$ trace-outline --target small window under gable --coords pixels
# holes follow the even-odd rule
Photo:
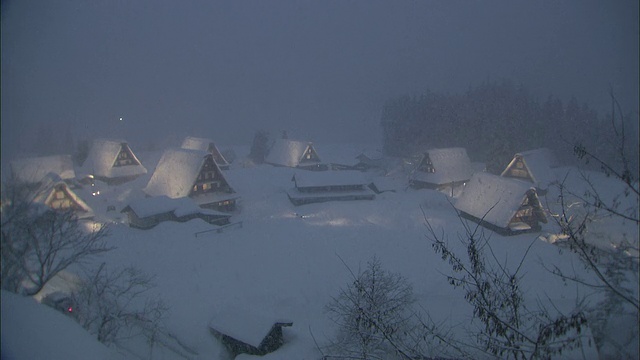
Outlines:
[[[427,153],[421,163],[419,170],[420,171],[428,173],[434,173],[436,172],[430,157]]]
[[[124,143],[121,147],[114,164],[115,167],[133,165],[140,165],[138,161],[137,162],[128,146]]]

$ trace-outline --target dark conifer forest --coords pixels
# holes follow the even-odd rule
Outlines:
[[[574,146],[579,145],[585,146],[602,158],[615,163],[620,152],[620,141],[614,141],[617,133],[624,131],[626,153],[636,157],[632,163],[637,165],[638,133],[638,114],[623,113],[624,109],[612,99],[612,110],[606,114],[599,114],[586,104],[582,104],[574,97],[565,103],[557,97],[550,95],[545,99],[540,99],[532,95],[524,85],[517,86],[508,81],[496,82],[486,82],[461,94],[442,93],[429,91],[419,96],[404,96],[388,100],[382,110],[381,123],[383,131],[383,149],[389,155],[406,157],[430,148],[455,147],[465,147],[473,161],[485,161],[489,172],[500,173],[515,153],[541,147],[551,148],[563,163],[574,161]]]

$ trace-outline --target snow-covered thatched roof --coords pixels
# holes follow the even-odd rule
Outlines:
[[[422,161],[426,161],[427,156],[431,161],[435,172],[432,173],[420,171],[416,171],[413,175],[413,180],[419,181],[432,184],[441,185],[468,180],[473,173],[474,170],[465,148],[443,148],[441,149],[431,149],[426,151]]]
[[[362,172],[356,171],[315,171],[311,172],[307,171],[297,171],[294,176],[294,180],[297,188],[308,187],[335,186],[365,185],[371,182],[366,178]]]
[[[52,156],[26,158],[12,161],[10,164],[12,174],[18,181],[30,183],[39,183],[49,173],[53,173],[57,175],[63,180],[75,179],[75,173],[72,160],[70,155],[54,155]]]
[[[147,173],[147,169],[142,165],[128,145],[126,141],[122,140],[116,140],[98,139],[93,141],[88,157],[82,166],[82,173],[111,179],[116,178],[142,175]],[[114,166],[119,153],[122,149],[129,150],[136,164],[121,166]]]
[[[193,150],[197,150],[209,152],[213,155],[215,162],[220,166],[228,166],[228,161],[224,157],[215,144],[211,139],[202,138],[194,137],[186,137],[182,143],[181,148]]]
[[[255,313],[248,309],[237,309],[233,306],[230,308],[225,308],[214,315],[209,324],[210,328],[218,333],[226,335],[251,346],[258,348],[267,335],[269,334],[274,325],[285,326],[292,326],[290,321]]]
[[[518,153],[517,153],[509,164],[502,173],[504,177],[519,159],[523,161],[531,177],[531,180],[536,186],[545,188],[554,181],[556,181],[556,177],[552,169],[559,166],[559,163],[554,153],[549,148],[541,148]]]
[[[172,212],[178,217],[196,214],[219,215],[230,216],[214,210],[200,208],[191,198],[185,197],[173,199],[161,194],[161,196],[139,199],[129,204],[127,207],[134,211],[138,217],[143,218],[160,214]]]
[[[166,195],[170,198],[179,198],[188,196],[192,189],[199,173],[207,157],[213,156],[205,151],[172,148],[165,151],[147,185],[143,190],[147,195],[154,196]]]
[[[527,192],[531,189],[531,184],[519,180],[498,176],[484,172],[474,174],[471,179],[467,182],[465,188],[455,204],[456,209],[472,216],[503,228],[506,228],[516,212],[523,203],[527,196]]]
[[[39,188],[36,193],[35,202],[51,206],[54,200],[56,200],[56,190],[61,191],[79,208],[77,212],[79,218],[93,217],[94,215],[92,208],[77,195],[67,184],[61,177],[54,173],[48,173],[42,180]]]
[[[283,166],[291,167],[295,167],[299,165],[304,155],[308,148],[313,148],[312,143],[308,142],[297,141],[286,139],[277,139],[274,143],[265,159],[266,163]]]

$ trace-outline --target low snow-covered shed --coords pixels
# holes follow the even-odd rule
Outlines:
[[[169,149],[165,151],[147,185],[143,190],[148,196],[165,196],[172,198],[190,197],[201,207],[222,211],[234,211],[237,198],[233,189],[229,184],[220,169],[216,164],[211,153],[204,151],[183,149],[179,149]]]
[[[140,162],[131,149],[126,141],[122,140],[113,140],[99,139],[93,141],[87,158],[83,164],[81,170],[83,177],[95,178],[108,184],[119,184],[130,181],[138,177],[147,173],[147,169]]]
[[[415,188],[422,188],[439,189],[462,184],[471,178],[475,168],[472,164],[464,148],[444,148],[440,149],[432,149],[425,151],[420,161],[410,177],[410,185]]]
[[[549,148],[540,148],[515,154],[514,157],[502,173],[501,176],[514,178],[524,180],[533,183],[538,190],[545,192],[551,184],[557,180],[553,170],[560,165],[554,153]]]
[[[183,142],[181,147],[185,149],[205,151],[211,153],[215,162],[221,170],[228,170],[230,165],[226,158],[223,155],[212,140],[204,138],[192,137],[186,137]]]
[[[260,316],[246,311],[231,311],[227,310],[216,315],[209,323],[209,329],[213,336],[220,340],[234,358],[240,354],[258,355],[262,356],[275,351],[281,347],[284,343],[283,327],[289,327],[293,325],[291,321],[275,319],[264,316]]]
[[[26,158],[15,160],[10,162],[11,174],[15,180],[29,184],[38,184],[50,173],[54,174],[64,181],[72,181],[76,178],[72,159],[70,155],[53,155],[49,156]]]
[[[529,183],[519,180],[502,177],[487,173],[476,173],[466,184],[462,193],[455,203],[455,207],[463,217],[474,221],[487,228],[504,235],[512,235],[524,232],[540,231],[540,223],[546,223],[547,220],[536,191]]]
[[[94,217],[94,213],[91,207],[84,202],[70,187],[67,183],[60,178],[57,174],[49,173],[41,180],[41,184],[35,195],[34,201],[45,205],[52,209],[65,211],[72,210],[78,219],[88,219]]]
[[[308,142],[297,141],[286,139],[277,139],[270,149],[264,162],[275,166],[292,167],[307,169],[323,169],[320,159],[312,143]]]
[[[375,194],[367,185],[371,182],[366,180],[362,173],[358,171],[328,171],[324,172],[319,172],[305,173],[299,172],[294,175],[292,180],[296,186],[288,192],[289,199],[295,205],[300,205],[312,203],[331,201],[370,200],[375,199]]]
[[[121,212],[126,214],[128,218],[130,226],[139,229],[148,229],[152,228],[161,222],[168,221],[185,222],[197,218],[199,218],[211,224],[220,225],[225,225],[229,223],[230,214],[220,212],[213,210],[200,208],[193,200],[187,197],[177,198],[173,199],[163,195],[154,197],[146,198],[135,201],[126,206]]]

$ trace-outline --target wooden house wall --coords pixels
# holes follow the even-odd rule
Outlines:
[[[508,168],[504,175],[506,177],[510,177],[520,179],[524,179],[532,182],[533,181],[532,177],[521,156],[516,156],[511,163]]]
[[[301,164],[313,162],[319,162],[320,160],[317,154],[312,146],[307,146],[307,147],[303,153],[299,163]]]
[[[122,145],[120,150],[113,165],[115,167],[135,165],[136,166],[140,164],[133,155],[132,151],[130,149],[127,145]]]

